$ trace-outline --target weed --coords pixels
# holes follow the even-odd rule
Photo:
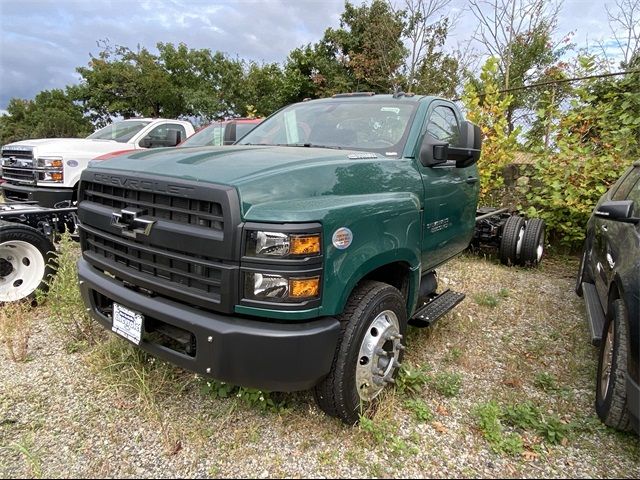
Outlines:
[[[56,260],[57,266],[57,273],[49,282],[49,291],[47,297],[51,319],[56,329],[68,339],[68,350],[74,351],[86,345],[93,345],[104,338],[104,330],[88,315],[79,291],[76,263],[79,253],[78,245],[71,239],[70,234],[66,233],[60,238],[58,255]]]
[[[530,402],[525,402],[512,405],[507,405],[503,410],[503,416],[507,422],[524,430],[528,429],[533,430],[547,442],[553,444],[558,444],[568,437],[571,425],[562,422],[556,414],[542,414],[538,408]]]
[[[498,293],[499,297],[503,298],[504,299],[508,298],[510,295],[510,294],[509,290],[505,288],[501,288]]]
[[[546,392],[559,390],[556,382],[555,377],[547,372],[539,372],[536,376],[534,381],[534,385],[539,389]]]
[[[107,385],[113,387],[119,395],[137,397],[147,409],[153,410],[158,396],[169,393],[174,392],[179,382],[179,370],[168,363],[160,361],[142,350],[119,338],[112,337],[92,351],[88,359],[90,368],[105,378]]]
[[[423,401],[419,399],[411,399],[404,402],[405,407],[413,412],[417,420],[424,422],[428,422],[432,420],[433,414],[429,406]]]
[[[475,413],[479,428],[491,446],[492,450],[512,454],[522,453],[523,449],[522,438],[517,432],[505,434],[503,424],[515,428],[525,431],[533,432],[547,442],[551,444],[558,444],[568,437],[571,425],[564,423],[554,414],[542,414],[538,407],[528,402],[500,406],[493,400],[477,407]]]
[[[419,366],[414,368],[409,365],[403,365],[399,371],[395,383],[396,390],[401,394],[414,395],[420,392],[422,388],[429,380],[427,373],[429,367],[421,367]]]
[[[494,296],[485,292],[474,295],[474,299],[478,305],[482,306],[486,306],[491,308],[495,308],[499,303],[498,299]]]
[[[25,362],[28,358],[28,345],[31,334],[32,318],[31,319],[33,310],[28,302],[18,301],[3,305],[0,311],[0,341],[6,345],[10,358],[16,362]]]
[[[438,392],[446,397],[454,397],[459,394],[462,384],[462,375],[455,372],[452,373],[448,372],[440,372],[431,379],[430,385]]]
[[[270,392],[261,390],[235,386],[227,383],[209,379],[205,381],[203,378],[200,389],[202,394],[210,396],[215,399],[234,396],[241,400],[247,406],[253,408],[257,408],[262,411],[268,411],[278,413],[282,413],[288,410],[286,398],[282,397]]]
[[[483,434],[485,438],[489,443],[492,450],[497,453],[502,452],[513,455],[520,454],[523,450],[523,445],[522,438],[516,433],[505,434],[503,425],[500,419],[502,411],[499,405],[494,400],[486,403],[479,405],[474,412],[478,423],[478,427]]]
[[[462,357],[463,353],[463,352],[460,348],[456,347],[452,347],[448,352],[445,357],[445,361],[449,363],[458,363]]]
[[[381,424],[377,423],[373,420],[363,415],[360,415],[359,422],[359,428],[366,433],[373,439],[376,444],[381,444],[385,442],[391,434],[389,428],[387,424]]]
[[[8,449],[12,450],[23,456],[27,465],[28,472],[32,478],[42,478],[42,462],[35,449],[33,439],[30,435],[22,439],[22,441],[13,443],[8,446]]]

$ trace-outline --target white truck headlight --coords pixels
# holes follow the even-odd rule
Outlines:
[[[64,172],[63,157],[50,156],[52,157],[38,157],[37,162],[39,173],[39,180],[45,182],[60,183],[64,183]]]

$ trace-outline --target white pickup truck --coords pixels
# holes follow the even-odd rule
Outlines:
[[[45,207],[51,207],[66,200],[75,200],[81,172],[85,169],[91,159],[109,153],[139,149],[159,147],[173,147],[194,133],[194,128],[190,122],[177,120],[142,118],[125,120],[113,123],[83,139],[72,138],[32,139],[4,145],[1,151],[2,178],[4,182],[0,187],[5,198],[9,200],[24,201],[34,201]]]

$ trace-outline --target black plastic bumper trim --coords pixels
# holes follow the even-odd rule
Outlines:
[[[339,323],[335,318],[325,317],[302,323],[280,323],[254,320],[200,311],[164,298],[150,297],[129,289],[91,266],[83,258],[77,262],[82,296],[93,317],[107,329],[111,330],[111,320],[96,310],[93,291],[98,292],[110,299],[144,315],[191,332],[196,338],[196,353],[194,358],[162,346],[142,340],[140,347],[156,356],[186,369],[236,385],[273,391],[293,391],[309,389],[319,382],[330,370],[340,330]]]
[[[0,186],[6,199],[15,199],[17,194],[20,200],[27,201],[36,201],[40,206],[47,207],[53,207],[59,202],[72,200],[73,196],[73,189],[69,188],[64,189],[15,185],[6,181]]]

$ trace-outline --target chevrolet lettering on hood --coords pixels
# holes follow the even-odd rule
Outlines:
[[[180,185],[174,185],[162,182],[125,178],[113,175],[100,174],[96,173],[94,176],[95,181],[127,188],[147,191],[167,193],[177,195],[187,195],[193,188]]]

